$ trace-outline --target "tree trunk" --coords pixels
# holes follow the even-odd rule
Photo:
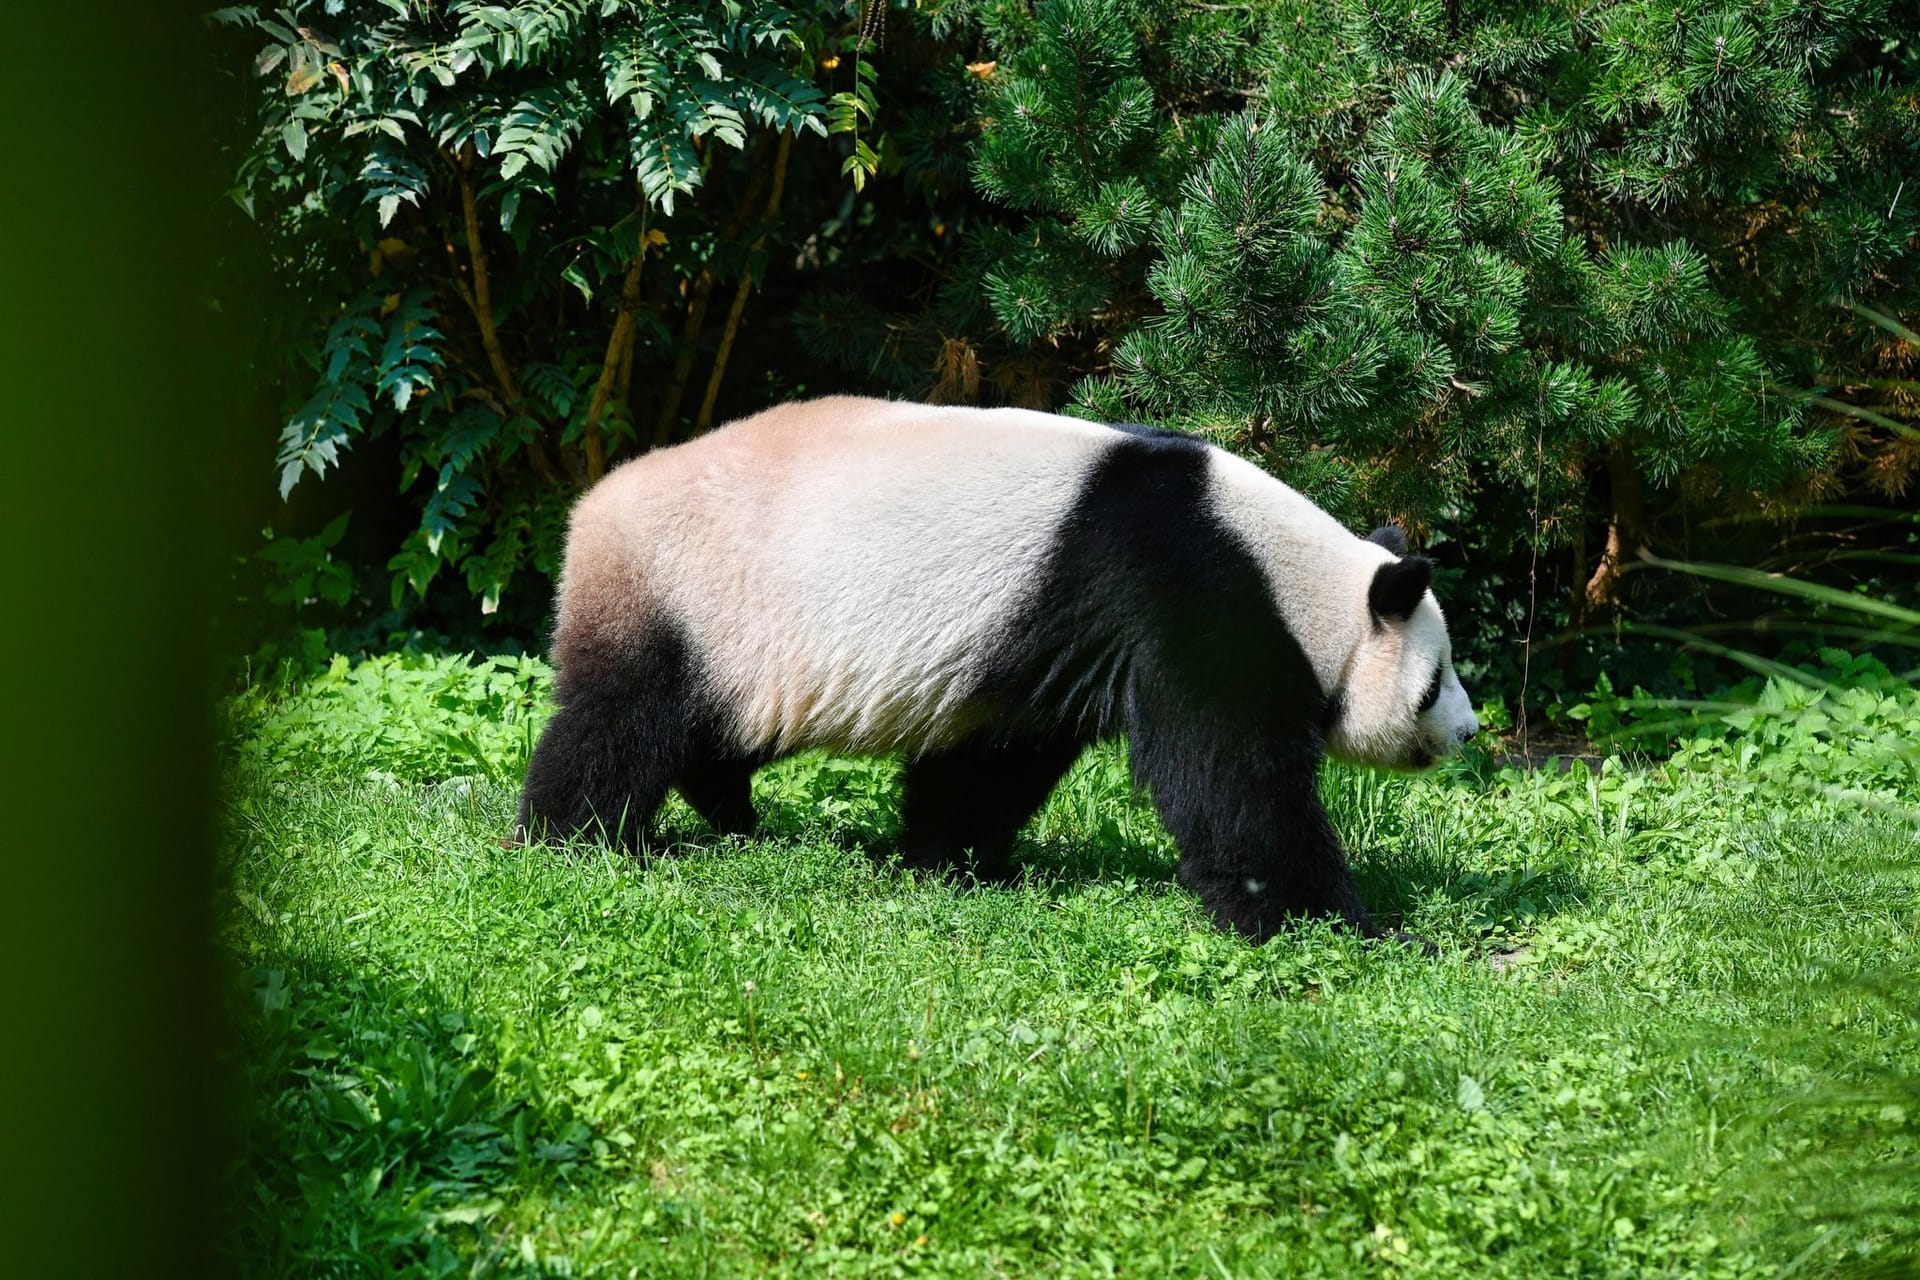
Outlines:
[[[658,413],[652,443],[655,448],[673,444],[680,407],[689,384],[716,277],[710,265],[703,266],[688,288],[681,347]],[[750,158],[748,182],[734,213],[719,236],[719,243],[732,243],[743,233],[769,176],[765,161],[772,145],[770,132],[764,130],[756,139]]]
[[[744,266],[721,336],[704,396],[696,417],[695,434],[702,434],[711,427],[714,408],[751,286],[753,260],[765,246],[770,231],[764,229],[753,244],[747,262]],[[791,131],[781,130],[772,179],[772,187],[762,221],[770,225],[779,212],[794,135]]]
[[[625,404],[625,378],[629,376],[636,329],[635,313],[639,301],[641,280],[647,249],[646,207],[644,201],[636,210],[637,240],[636,249],[625,274],[614,326],[586,418],[584,441],[587,461],[587,484],[596,483],[606,472],[606,451],[602,427],[608,406],[618,390],[618,403]]]
[[[1631,559],[1645,549],[1646,518],[1643,481],[1629,448],[1616,443],[1607,450],[1606,461],[1611,493],[1611,508],[1605,545],[1598,564],[1586,584],[1579,612],[1583,622],[1619,609],[1621,579]]]

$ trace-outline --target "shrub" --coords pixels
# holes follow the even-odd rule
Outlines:
[[[463,775],[518,780],[550,708],[550,668],[538,658],[389,654],[354,662],[339,655],[315,678],[285,685],[253,687],[228,703],[229,729],[241,758],[278,776],[314,778],[380,778],[431,783]]]

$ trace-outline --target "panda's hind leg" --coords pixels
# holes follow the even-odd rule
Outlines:
[[[632,853],[641,852],[650,822],[688,756],[694,718],[692,686],[684,646],[672,631],[661,627],[637,643],[611,645],[593,638],[555,637],[557,711],[544,730],[529,762],[515,831],[518,839],[568,838],[592,834]]]
[[[924,754],[909,761],[903,778],[901,856],[908,868],[938,872],[966,871],[986,883],[1010,880],[1016,873],[1010,857],[1016,833],[1038,810],[1083,749],[1079,743],[1016,744],[985,740]]]
[[[750,780],[757,766],[756,761],[718,753],[694,752],[683,766],[674,784],[691,807],[719,834],[725,836],[747,836],[753,834],[759,823],[752,803]]]

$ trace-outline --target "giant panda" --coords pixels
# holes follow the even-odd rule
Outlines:
[[[1395,528],[1362,539],[1255,465],[1188,435],[1014,409],[972,409],[842,397],[784,405],[618,467],[581,498],[571,516],[552,643],[558,707],[528,763],[517,838],[599,832],[633,849],[671,786],[721,833],[753,828],[749,775],[774,759],[809,748],[905,756],[900,853],[908,867],[1007,879],[1014,837],[1089,743],[1124,734],[1132,768],[1180,850],[1178,873],[1219,923],[1263,941],[1292,916],[1325,916],[1376,935],[1316,790],[1321,756],[1415,770],[1451,753],[1478,731],[1423,558],[1409,557]]]

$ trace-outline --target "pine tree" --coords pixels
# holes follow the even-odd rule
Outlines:
[[[1895,458],[1880,477],[1899,485],[1915,466],[1912,381],[1885,375],[1916,352],[1876,317],[1910,312],[1920,295],[1920,117],[1920,11],[1876,1],[1621,4],[1590,12],[1547,0],[1287,0],[1228,10],[1113,0],[1046,0],[997,74],[976,169],[982,191],[1028,218],[1004,234],[1021,249],[982,281],[1004,334],[1075,360],[1079,408],[1102,418],[1144,417],[1209,432],[1360,521],[1382,516],[1492,546],[1526,539],[1569,549],[1569,610],[1576,616],[1616,604],[1622,566],[1687,501],[1724,509],[1819,478],[1849,448]],[[1088,112],[1087,102],[1136,101],[1141,77],[1153,91],[1150,111]],[[1877,392],[1868,417],[1831,391]],[[1097,30],[1102,59],[1065,56]],[[1152,51],[1209,49],[1207,56],[1155,60]],[[1131,195],[1119,224],[1112,192]]]

